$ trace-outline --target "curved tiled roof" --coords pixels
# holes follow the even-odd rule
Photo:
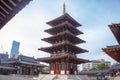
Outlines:
[[[57,34],[47,38],[41,39],[52,44],[55,44],[56,41],[60,41],[61,40],[62,42],[63,39],[68,41],[72,43],[73,44],[75,44],[84,43],[85,41],[75,36],[73,35],[75,34],[73,34],[67,30],[62,32],[61,32]]]
[[[61,52],[64,47],[64,50],[68,50],[75,53],[76,54],[87,52],[89,51],[86,50],[81,48],[70,43],[66,41],[65,40],[64,42],[57,44],[53,46],[41,48],[37,49],[40,50],[53,54],[53,52],[57,50],[61,50]]]
[[[80,31],[70,23],[67,21],[63,22],[62,23],[55,26],[49,29],[48,29],[44,31],[50,34],[54,35],[59,32],[62,32],[64,30],[68,30],[75,35],[84,34],[82,33],[84,32]]]
[[[102,50],[108,55],[118,62],[120,62],[120,45],[116,45],[114,46],[107,46],[107,48],[103,48]]]
[[[89,60],[78,58],[74,56],[67,54],[62,54],[60,55],[59,53],[59,56],[51,57],[38,58],[37,60],[40,61],[49,63],[52,62],[56,61],[60,59],[60,60],[63,59],[67,59],[68,58],[70,60],[72,60],[70,61],[77,64],[82,63],[91,62]]]
[[[67,21],[71,23],[72,25],[76,27],[81,26],[81,24],[80,24],[67,13],[65,13],[65,14],[55,19],[48,22],[46,23],[53,27],[63,22]]]
[[[110,29],[114,35],[119,44],[120,44],[120,23],[116,24],[109,25]]]

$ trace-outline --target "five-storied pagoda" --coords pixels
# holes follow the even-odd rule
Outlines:
[[[48,26],[49,25],[53,27],[44,31],[52,35],[51,37],[46,38],[42,39],[42,40],[52,44],[52,46],[43,48],[39,48],[38,50],[40,50],[50,53],[51,55],[50,57],[40,58],[38,58],[38,61],[45,62],[50,64],[50,74],[78,74],[77,65],[78,64],[85,63],[89,61],[90,60],[88,60],[77,58],[76,54],[87,52],[88,52],[87,50],[77,47],[79,46],[74,46],[77,44],[84,43],[85,41],[81,39],[78,38],[77,35],[82,34],[84,33],[80,31],[76,28],[82,25],[80,24],[75,20],[67,13],[66,12],[66,7],[64,2],[63,7],[63,15],[51,21],[47,22]]]

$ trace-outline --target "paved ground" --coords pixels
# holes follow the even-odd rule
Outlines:
[[[16,75],[0,75],[0,80],[35,80],[31,77],[26,76],[22,76],[18,75],[20,76]]]
[[[91,80],[85,75],[81,75],[83,76],[79,75],[54,75],[46,74],[48,75],[44,74],[40,74],[39,77],[26,76],[24,75],[25,76],[21,75],[0,75],[0,80]]]

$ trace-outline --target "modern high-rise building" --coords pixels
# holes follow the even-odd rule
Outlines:
[[[17,58],[19,54],[19,50],[20,42],[18,42],[14,40],[12,44],[12,50],[11,48],[10,58]]]
[[[2,63],[7,61],[8,60],[8,56],[10,56],[6,53],[7,54],[3,53],[0,53],[0,62]]]

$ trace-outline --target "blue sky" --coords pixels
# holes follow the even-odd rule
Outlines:
[[[49,54],[41,51],[36,50],[41,47],[46,47],[51,45],[47,43],[40,40],[49,36],[51,36],[43,31],[51,27],[45,23],[53,19],[62,15],[62,7],[64,2],[66,3],[67,11],[68,15],[69,14],[80,23],[82,24],[82,27],[77,28],[83,32],[85,33],[83,35],[79,35],[78,37],[86,41],[86,43],[77,45],[78,46],[83,48],[89,50],[89,53],[85,53],[78,55],[79,58],[83,58],[92,60],[97,59],[103,59],[113,62],[111,63],[115,63],[115,61],[104,53],[105,52],[102,52],[101,48],[104,48],[109,45],[114,45],[118,44],[115,38],[110,30],[108,26],[109,25],[113,23],[119,23],[120,21],[119,14],[120,16],[120,0],[33,0],[23,9],[11,20],[0,30],[0,45],[2,45],[5,51],[6,51],[10,52],[13,39],[14,40],[18,41],[21,43],[20,46],[20,53],[24,54],[22,55],[34,56],[35,58],[46,57],[44,56],[49,56]],[[0,52],[2,52],[2,50],[0,47]]]

